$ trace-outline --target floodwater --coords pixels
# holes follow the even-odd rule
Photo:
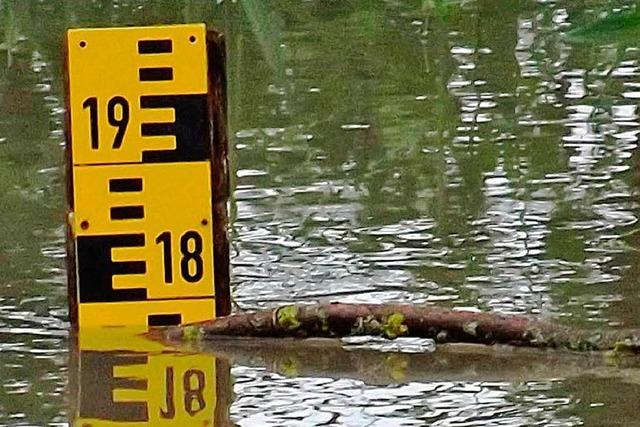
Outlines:
[[[538,315],[586,328],[640,327],[638,279],[640,274],[639,189],[640,18],[632,0],[539,1],[493,0],[382,0],[378,1],[262,0],[0,0],[0,237],[0,425],[97,425],[396,426],[639,425],[640,369],[607,365],[601,357],[485,348],[438,348],[424,339],[389,342],[353,340],[343,343],[231,342],[166,352],[162,345],[143,340],[126,342],[134,348],[122,352],[122,341],[106,332],[84,338],[77,347],[68,336],[64,258],[62,39],[69,27],[194,22],[205,22],[227,33],[230,140],[232,151],[232,290],[237,309],[269,307],[291,301],[408,302]]]

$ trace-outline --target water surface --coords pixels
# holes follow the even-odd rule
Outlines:
[[[291,301],[408,302],[539,315],[587,328],[639,327],[637,279],[640,259],[637,150],[640,46],[634,17],[619,28],[614,21],[637,6],[630,0],[549,1],[435,0],[416,1],[192,0],[49,1],[3,0],[0,9],[0,274],[0,425],[64,425],[75,422],[84,402],[75,392],[83,359],[67,337],[64,253],[62,38],[68,27],[194,22],[205,22],[227,33],[229,108],[233,173],[232,285],[235,302],[242,309],[268,307]],[[477,357],[462,356],[470,370],[444,370],[445,376],[413,378],[402,353],[392,353],[387,381],[379,384],[363,373],[339,378],[304,356],[295,363],[268,364],[241,357],[227,359],[214,348],[182,356],[216,368],[218,414],[215,423],[232,422],[243,426],[578,425],[634,425],[640,386],[638,372],[604,367],[566,372],[550,369],[547,375],[515,376],[496,361],[494,373],[482,367]],[[140,352],[167,382],[167,367],[173,367],[177,388],[180,354],[163,360],[162,350],[141,348]],[[100,352],[87,360],[104,365],[110,354]],[[166,414],[171,401],[159,397]],[[160,388],[148,392],[161,397]]]

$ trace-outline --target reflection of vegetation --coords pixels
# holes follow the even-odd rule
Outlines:
[[[247,19],[251,30],[263,53],[263,57],[265,58],[272,70],[276,73],[283,71],[281,50],[279,41],[281,38],[281,31],[277,14],[271,12],[268,4],[259,0],[247,0],[240,3]]]
[[[322,151],[327,154],[323,175],[337,173],[344,163],[355,161],[358,166],[349,176],[367,183],[372,203],[379,204],[377,209],[388,207],[388,201],[382,201],[378,195],[386,185],[425,188],[426,182],[418,182],[429,175],[429,180],[442,180],[437,168],[430,167],[428,157],[420,153],[427,132],[453,131],[448,115],[455,114],[450,101],[442,103],[422,103],[414,101],[416,95],[431,93],[446,96],[446,69],[438,62],[447,49],[445,44],[433,48],[445,50],[425,55],[427,63],[421,54],[426,49],[403,33],[403,29],[389,26],[384,5],[368,2],[357,7],[349,7],[346,14],[344,5],[326,4],[310,9],[289,1],[285,20],[291,25],[290,34],[303,34],[306,26],[313,21],[315,27],[312,43],[294,44],[295,50],[288,48],[289,39],[273,40],[278,45],[283,43],[291,54],[289,62],[293,73],[297,73],[296,88],[289,88],[285,74],[265,76],[259,62],[251,67],[239,67],[234,75],[237,80],[257,83],[241,88],[243,97],[234,101],[234,121],[248,124],[261,117],[265,119],[264,128],[287,124],[289,120],[285,114],[265,115],[249,106],[259,99],[264,100],[265,110],[277,109],[283,97],[290,112],[305,112],[307,130],[321,138]],[[264,157],[250,161],[269,165],[269,173],[290,175],[296,172],[288,163],[274,164]],[[275,49],[264,49],[264,42],[269,36],[256,35],[267,63],[277,62],[278,58],[268,58]],[[382,80],[388,88],[402,87],[405,95],[394,100],[387,95],[385,87],[377,86]],[[264,91],[270,82],[277,82],[283,91],[279,97]],[[396,202],[399,217],[406,217],[406,209],[415,209],[412,203]],[[339,125],[359,124],[364,129],[346,133]],[[314,155],[313,149],[303,163],[297,163],[299,168],[306,168]],[[233,64],[235,58],[256,57],[250,52],[229,56]],[[398,181],[393,177],[400,163],[405,165]],[[259,31],[263,26],[251,26],[252,32]],[[251,48],[244,38],[244,50]],[[257,18],[248,16],[248,20],[253,23]],[[342,42],[347,37],[350,43]],[[316,91],[306,92],[316,87]]]
[[[578,41],[584,41],[594,43],[601,45],[604,43],[619,43],[627,45],[635,45],[640,35],[640,11],[634,7],[634,9],[608,13],[605,11],[601,12],[605,16],[597,18],[595,21],[588,22],[573,29],[568,34],[571,39]]]
[[[31,1],[1,0],[0,5],[0,35],[4,35],[0,48],[0,53],[6,51],[6,56],[0,56],[0,262],[0,282],[41,276],[40,270],[46,261],[42,254],[43,247],[54,238],[54,229],[58,233],[63,224],[62,201],[63,190],[61,172],[62,152],[60,148],[62,119],[60,111],[52,112],[52,108],[59,108],[62,100],[62,42],[66,29],[70,27],[179,22],[183,20],[202,20],[206,13],[211,20],[212,2],[197,0],[188,1],[178,0],[134,1],[114,9],[112,0],[91,2],[72,0]],[[22,293],[21,288],[12,288],[6,292]],[[46,25],[41,24],[46,15]],[[194,9],[200,10],[194,17]]]
[[[409,249],[442,251],[439,257],[406,267],[417,279],[416,294],[423,281],[451,287],[462,302],[481,306],[476,289],[462,287],[468,277],[491,276],[495,269],[485,258],[494,247],[485,224],[488,209],[499,210],[501,201],[524,203],[520,225],[507,224],[511,231],[531,231],[524,217],[531,202],[554,205],[539,216],[545,233],[543,254],[525,256],[523,260],[560,265],[572,275],[549,292],[564,312],[585,317],[583,304],[591,302],[596,292],[584,285],[595,252],[608,249],[591,237],[605,232],[582,227],[601,218],[594,201],[609,190],[607,181],[590,188],[582,182],[532,184],[551,176],[582,180],[590,171],[576,171],[569,158],[580,154],[562,144],[567,114],[563,70],[590,70],[620,62],[618,57],[605,62],[592,48],[608,43],[619,53],[639,42],[640,15],[636,9],[610,12],[630,2],[592,0],[562,4],[575,26],[565,40],[561,28],[553,28],[552,17],[557,8],[528,1],[463,0],[343,1],[246,0],[218,2],[211,0],[134,0],[117,3],[111,0],[0,0],[0,189],[0,287],[3,297],[18,299],[25,295],[52,295],[49,289],[2,285],[46,276],[61,264],[41,254],[63,224],[60,141],[61,41],[67,27],[125,25],[204,21],[224,29],[227,34],[231,130],[244,130],[246,148],[233,153],[236,167],[267,172],[241,181],[262,189],[277,186],[287,196],[265,202],[270,215],[285,205],[288,222],[294,209],[304,217],[293,232],[308,245],[329,245],[309,213],[339,205],[354,206],[344,245],[351,254],[379,252],[398,243]],[[626,253],[612,256],[614,268],[632,266],[618,289],[626,302],[609,311],[616,318],[631,322],[637,301],[637,258]],[[433,220],[432,240],[404,241],[397,236],[350,235],[352,226],[372,227]],[[513,55],[523,22],[531,19],[531,58],[542,75],[524,78]],[[606,82],[602,97],[592,94],[579,105],[593,105],[608,113],[619,99],[622,82]],[[504,172],[511,194],[486,198],[486,177],[498,169]],[[0,402],[18,411],[21,399],[2,395]],[[634,173],[616,175],[628,188],[635,189]],[[518,121],[527,114],[540,125],[522,126]],[[453,90],[449,84],[454,77],[469,84]],[[493,101],[497,105],[482,110],[472,102]],[[592,113],[601,122],[611,126],[610,115]],[[38,413],[36,397],[26,412]],[[577,201],[570,193],[584,190],[586,194]],[[318,183],[328,183],[329,191],[317,191]],[[491,121],[479,121],[479,112],[486,112]],[[598,292],[612,294],[611,286],[603,285]],[[609,157],[590,167],[603,169]],[[543,102],[544,96],[557,97],[559,102]],[[49,368],[39,365],[30,370],[41,373]],[[30,366],[18,374],[29,378]]]
[[[3,45],[7,50],[6,60],[0,62],[0,148],[0,241],[0,258],[2,266],[0,273],[0,282],[10,280],[38,277],[43,260],[40,253],[43,238],[51,239],[46,230],[53,224],[59,223],[52,215],[52,210],[46,204],[51,203],[52,193],[50,175],[37,172],[41,169],[59,164],[59,150],[54,142],[48,139],[50,128],[49,112],[43,103],[42,96],[37,90],[44,83],[42,75],[35,72],[32,61],[39,59],[32,54],[39,41],[21,40],[29,33],[22,33],[24,16],[19,14],[25,11],[24,4],[20,7],[18,2],[5,2],[1,4],[4,19],[4,33],[6,37]],[[21,292],[21,288],[14,288],[12,292]]]
[[[60,375],[60,363],[64,364],[62,353],[63,340],[54,340],[50,336],[34,338],[29,332],[42,333],[48,328],[56,329],[57,321],[53,318],[61,316],[65,302],[65,288],[62,282],[62,229],[64,221],[62,170],[62,42],[66,29],[71,27],[202,20],[207,12],[211,12],[214,2],[197,0],[187,2],[180,0],[145,1],[137,0],[115,7],[113,1],[47,0],[0,0],[0,141],[0,296],[5,310],[0,310],[1,338],[7,351],[2,352],[3,379],[0,391],[0,424],[16,422],[15,415],[22,414],[21,422],[36,425],[46,425],[58,422],[64,409],[61,393],[65,380]]]
[[[486,216],[485,176],[500,168],[521,201],[531,197],[527,180],[542,179],[549,173],[567,173],[567,154],[555,139],[564,129],[544,127],[542,138],[517,126],[519,110],[526,109],[543,121],[564,118],[565,110],[539,103],[540,80],[519,78],[520,69],[512,56],[518,36],[518,20],[533,7],[527,2],[416,0],[404,2],[300,2],[281,0],[268,6],[255,0],[218,3],[206,0],[137,0],[113,6],[113,1],[53,0],[49,2],[2,1],[3,34],[17,57],[9,68],[0,67],[4,85],[3,96],[14,109],[22,105],[24,110],[3,115],[7,143],[0,147],[1,160],[24,168],[5,168],[5,228],[18,222],[15,217],[30,203],[34,216],[28,229],[52,224],[60,213],[60,201],[36,199],[31,194],[44,189],[51,178],[35,172],[59,161],[59,151],[50,150],[48,110],[33,89],[42,77],[30,70],[33,51],[52,61],[48,71],[55,95],[60,95],[60,42],[66,27],[144,24],[205,20],[227,30],[232,129],[254,129],[254,140],[248,149],[234,154],[242,168],[266,170],[267,176],[251,178],[256,185],[302,186],[321,181],[336,181],[358,191],[358,225],[376,226],[423,218],[435,219],[434,235],[440,246],[453,248],[448,260],[467,263],[464,271],[428,266],[414,268],[417,277],[458,284],[469,274],[482,274],[484,246],[469,241],[459,244],[473,229],[471,221]],[[576,243],[583,235],[569,235],[570,253],[566,253],[566,233],[558,219],[547,241],[549,258],[579,260],[585,249]],[[607,17],[588,31],[629,30],[636,12],[631,11]],[[344,193],[296,194],[298,204],[327,205],[343,201]],[[482,109],[470,105],[488,95],[510,95],[495,101],[496,106],[486,110],[491,119],[485,123],[477,119]],[[380,249],[380,239],[363,236],[349,246],[359,253]],[[311,239],[317,228],[306,222],[297,230],[300,238]],[[30,251],[36,259],[40,243],[26,230],[18,241],[33,241]],[[471,82],[458,92],[447,87],[453,76]],[[567,5],[580,22],[589,22],[581,7]],[[37,213],[45,202],[55,206],[47,214]],[[503,25],[485,25],[499,15]],[[470,50],[468,54],[451,53],[454,47]],[[41,19],[48,16],[47,25],[28,25]],[[505,133],[505,139],[498,140],[496,130]],[[4,257],[12,251],[7,239]],[[491,54],[480,53],[483,48],[491,48]],[[26,267],[14,263],[17,272]],[[534,56],[540,63],[548,59]]]
[[[4,40],[0,46],[4,50],[6,50],[7,56],[7,64],[9,68],[13,63],[13,54],[17,44],[18,38],[14,9],[10,3],[0,3],[0,9],[2,16],[4,31]]]
[[[569,177],[577,173],[569,163],[570,150],[564,148],[560,139],[566,131],[561,122],[567,117],[566,80],[560,73],[564,68],[593,69],[600,58],[587,51],[565,58],[569,49],[560,31],[532,20],[530,58],[538,65],[540,76],[522,77],[521,65],[512,56],[528,16],[544,17],[545,22],[553,22],[555,8],[537,8],[524,1],[495,2],[479,0],[472,2],[411,1],[407,2],[305,3],[282,1],[261,18],[284,24],[287,31],[270,29],[237,5],[225,5],[235,19],[226,25],[242,25],[243,31],[231,32],[232,127],[250,130],[248,148],[237,153],[241,168],[264,170],[266,175],[248,180],[257,186],[302,187],[325,180],[359,190],[357,224],[374,227],[425,218],[434,218],[435,245],[450,249],[443,263],[463,263],[463,270],[448,269],[445,265],[410,267],[417,278],[459,286],[470,275],[485,276],[492,270],[484,258],[491,244],[477,243],[470,234],[478,230],[470,222],[487,217],[485,178],[498,169],[504,174],[512,194],[496,197],[493,202],[519,200],[526,209],[518,214],[520,225],[509,226],[528,237],[532,222],[525,219],[538,202],[533,193],[545,189],[556,206],[547,212],[552,221],[538,225],[545,230],[541,255],[534,247],[524,259],[576,264],[586,260],[590,233],[570,226],[581,221],[580,215],[565,217],[562,199],[571,197],[567,184],[529,184],[555,174]],[[320,206],[345,202],[340,192],[297,194],[292,203]],[[379,252],[386,238],[361,235],[347,245],[353,252]],[[303,240],[319,239],[314,221],[304,221],[295,232]],[[573,205],[573,212],[584,212],[594,221],[594,196]],[[584,5],[569,4],[569,15],[584,23],[590,18]],[[605,82],[607,97],[620,97],[617,82]],[[587,102],[609,111],[613,102],[594,97]],[[469,82],[461,90],[447,88],[452,76]],[[527,115],[541,124],[535,128],[518,125]],[[483,111],[478,105],[486,98],[496,104]],[[589,3],[610,11],[616,4]],[[548,95],[561,101],[542,102],[549,84]],[[276,69],[268,64],[284,60],[284,69]],[[597,166],[605,169],[610,159],[603,159]],[[470,53],[452,53],[453,46]],[[484,111],[490,120],[477,120]],[[501,25],[487,25],[498,17]],[[400,243],[413,248],[412,241]],[[389,243],[399,243],[395,235]],[[584,278],[586,269],[576,274]]]

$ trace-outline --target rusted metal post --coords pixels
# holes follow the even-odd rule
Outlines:
[[[228,147],[227,119],[226,74],[225,68],[226,56],[224,36],[216,31],[210,29],[207,33],[207,49],[209,68],[209,94],[208,99],[212,133],[211,137],[212,145],[212,191],[214,254],[216,316],[227,316],[231,311],[228,222],[229,180]]]
[[[71,146],[71,131],[70,85],[68,69],[68,45],[65,41],[63,45],[64,86],[65,94],[64,100],[65,104],[64,124],[65,140],[65,176],[66,180],[65,193],[67,208],[65,212],[66,252],[67,291],[68,299],[68,315],[70,323],[73,329],[77,329],[78,325],[78,308],[75,245],[75,237],[73,231],[73,221],[72,214],[74,210],[73,175],[73,166]]]

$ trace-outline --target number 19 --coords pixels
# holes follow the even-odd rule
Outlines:
[[[130,118],[130,110],[128,101],[123,96],[115,96],[108,101],[107,108],[107,117],[109,125],[118,128],[112,145],[113,150],[121,148]],[[99,149],[99,126],[98,101],[96,97],[89,97],[82,103],[83,109],[89,109],[90,130],[91,140],[91,148],[95,150]],[[117,107],[119,107],[119,115],[117,115]]]

